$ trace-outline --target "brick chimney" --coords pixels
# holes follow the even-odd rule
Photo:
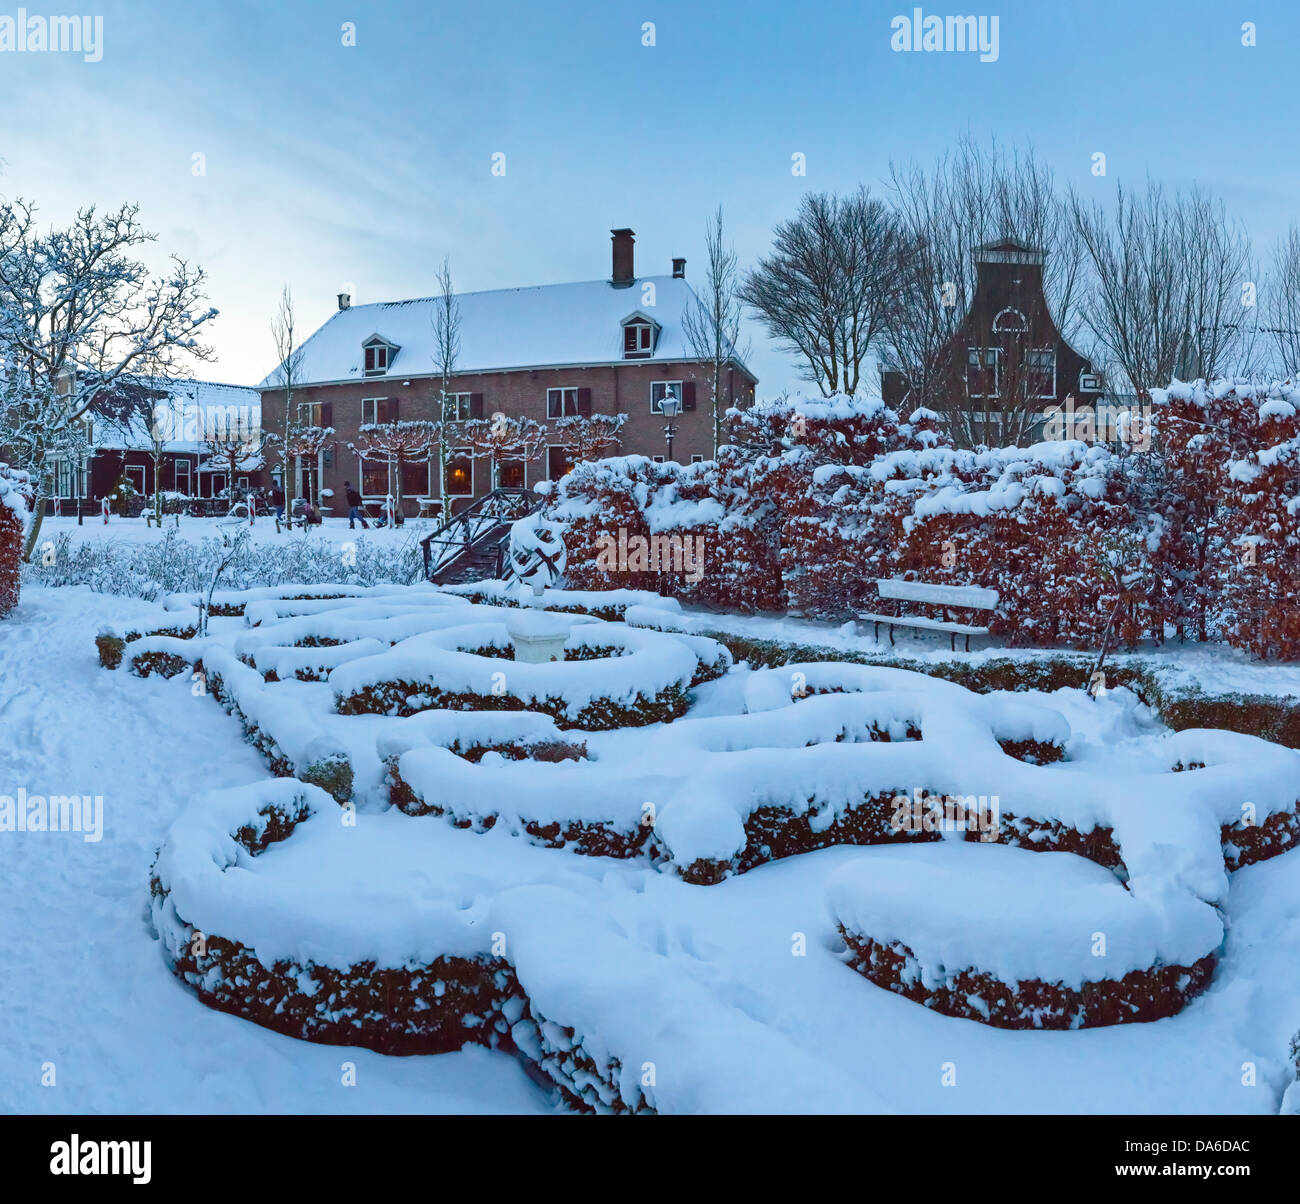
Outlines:
[[[340,312],[350,308],[351,298],[349,293],[341,292],[337,296],[338,308]]]
[[[686,259],[683,257],[674,257],[672,260],[672,278],[685,279],[685,273]]]
[[[635,282],[634,263],[634,232],[628,228],[612,229],[612,269],[611,284],[617,288],[629,287]]]

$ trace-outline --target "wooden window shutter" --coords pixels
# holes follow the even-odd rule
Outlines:
[[[399,398],[393,398],[387,400],[387,422],[397,422],[399,418]]]
[[[319,423],[321,427],[327,428],[332,426],[332,402],[324,402],[320,404],[320,416]]]
[[[591,388],[579,388],[577,391],[577,413],[581,416],[590,416],[592,412]]]
[[[694,412],[696,409],[695,382],[691,381],[685,381],[682,385],[682,408],[683,412]]]
[[[470,419],[482,419],[484,416],[484,395],[481,393],[470,393]]]

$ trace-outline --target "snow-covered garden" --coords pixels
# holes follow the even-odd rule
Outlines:
[[[861,662],[871,641],[838,634],[844,650],[771,668],[740,661],[675,600],[635,591],[548,591],[540,615],[523,587],[291,586],[138,599],[32,584],[6,625],[2,670],[40,666],[43,679],[5,698],[9,781],[103,796],[101,832],[29,832],[17,842],[4,888],[17,923],[4,970],[31,1015],[12,1057],[13,1109],[610,1110],[680,1112],[752,1110],[1276,1112],[1295,1073],[1288,1042],[1300,1023],[1300,972],[1288,926],[1300,881],[1300,752],[1238,732],[1170,729],[1130,688],[972,691],[932,673]],[[560,661],[514,660],[516,643],[561,640]],[[95,1001],[79,1025],[55,1005],[68,996]],[[58,1088],[41,1087],[39,1064],[54,1065]]]

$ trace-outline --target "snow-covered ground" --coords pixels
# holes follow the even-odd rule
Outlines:
[[[1234,873],[1222,908],[1227,937],[1211,988],[1171,1020],[1067,1032],[1012,1032],[943,1016],[873,985],[844,963],[827,899],[826,880],[849,865],[896,874],[941,855],[974,862],[993,851],[979,846],[836,848],[776,861],[712,886],[692,886],[644,861],[589,857],[533,845],[498,827],[482,835],[384,807],[371,768],[360,776],[362,818],[355,829],[313,825],[256,860],[281,890],[329,888],[341,914],[352,900],[380,916],[447,889],[473,896],[513,885],[564,892],[621,933],[619,947],[651,959],[691,1011],[657,1024],[663,1097],[672,1100],[672,1051],[707,1050],[709,1075],[684,1098],[699,1107],[736,1110],[786,1107],[923,1112],[1275,1112],[1292,1074],[1286,1044],[1300,1022],[1300,850]],[[189,676],[140,678],[99,668],[92,639],[100,623],[157,622],[158,607],[78,589],[27,589],[18,611],[0,627],[0,792],[103,794],[105,835],[0,832],[0,1013],[8,1018],[0,1044],[0,1111],[551,1111],[556,1105],[510,1057],[477,1049],[434,1057],[393,1058],[285,1038],[204,1007],[168,972],[148,920],[148,876],[154,854],[175,817],[205,791],[268,780],[266,763],[212,698],[193,696]],[[1070,762],[1042,771],[1074,779],[1110,761],[1138,763],[1163,734],[1157,721],[1120,689],[1093,704],[1076,691],[1015,696],[1068,720]],[[690,715],[670,727],[601,733],[588,739],[602,763],[632,767],[653,743],[668,758],[731,739],[730,718],[768,722],[766,715],[742,715],[769,680],[743,668],[696,688]],[[534,918],[533,949],[561,949],[589,938],[562,911]],[[538,988],[565,1002],[565,963],[527,967]],[[372,742],[383,716],[335,717]],[[283,697],[319,698],[324,684],[284,682]],[[215,621],[221,637],[246,629],[234,619]],[[356,1087],[343,1087],[343,1062],[356,1063]],[[618,978],[621,963],[610,960],[590,972]],[[484,761],[485,782],[511,770]],[[53,1064],[57,1086],[41,1086],[46,1064]],[[1034,903],[1016,894],[1028,923]],[[516,799],[484,799],[505,809]],[[768,727],[792,722],[778,712]]]
[[[98,517],[86,516],[80,526],[75,518],[47,516],[42,523],[40,539],[57,541],[60,535],[67,535],[74,545],[88,541],[152,542],[161,540],[167,532],[174,531],[184,538],[196,542],[206,537],[218,538],[223,534],[246,530],[255,543],[305,538],[335,543],[364,539],[382,545],[399,546],[408,541],[421,539],[438,525],[434,520],[408,518],[402,526],[395,528],[379,528],[371,521],[370,529],[350,528],[347,518],[334,515],[325,517],[320,525],[276,532],[274,516],[259,515],[253,524],[213,518],[194,518],[182,514],[177,524],[175,516],[166,515],[161,528],[148,524],[144,515],[134,518],[111,517],[107,525]]]

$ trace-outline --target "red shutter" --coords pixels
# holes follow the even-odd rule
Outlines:
[[[683,412],[691,412],[696,411],[695,382],[691,381],[685,381],[682,385],[682,408]]]
[[[470,419],[482,419],[484,416],[484,395],[481,393],[471,393],[470,398]]]
[[[332,427],[332,403],[325,402],[320,404],[320,426],[326,428]]]
[[[590,416],[592,412],[591,388],[579,388],[577,391],[577,413],[581,416]]]
[[[399,417],[399,398],[393,398],[387,400],[387,422],[397,422]]]

